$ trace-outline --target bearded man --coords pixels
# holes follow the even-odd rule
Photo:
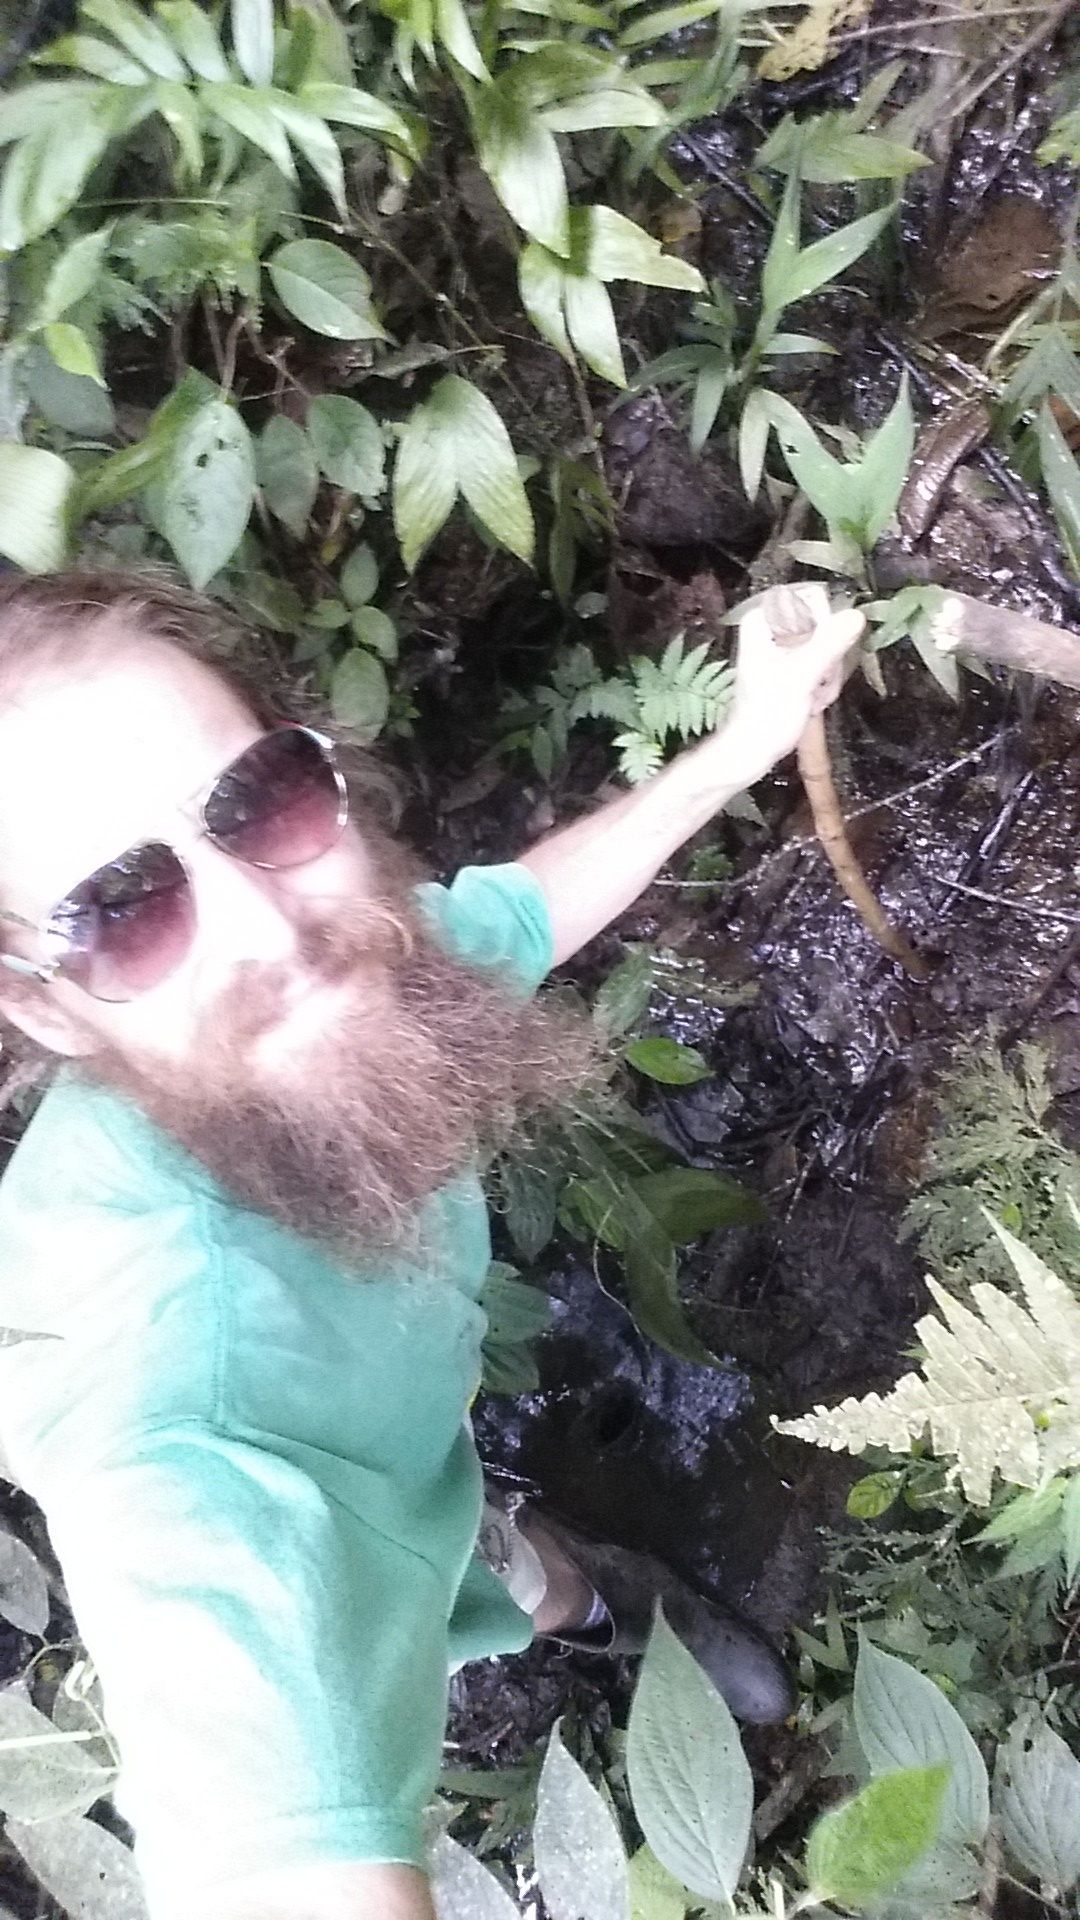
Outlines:
[[[467,1659],[525,1646],[534,1630],[593,1645],[639,1642],[653,1593],[743,1717],[766,1720],[788,1711],[790,1686],[773,1649],[653,1564],[492,1514],[477,1557],[483,1486],[466,1414],[479,1380],[480,1290],[491,1252],[477,1165],[520,1119],[568,1094],[590,1070],[580,1026],[533,994],[540,981],[628,907],[679,845],[793,746],[813,708],[831,695],[860,616],[834,615],[799,649],[782,652],[759,614],[744,622],[734,702],[725,725],[648,783],[532,846],[516,864],[463,870],[449,887],[419,883],[325,735],[277,710],[215,608],[153,576],[84,575],[0,583],[0,1011],[40,1059],[61,1063],[0,1185],[0,1432],[12,1475],[42,1504],[122,1757],[120,1794],[156,1920],[431,1920],[420,1820],[437,1776],[449,1671]]]

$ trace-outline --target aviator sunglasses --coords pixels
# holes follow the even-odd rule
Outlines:
[[[0,954],[1,965],[44,981],[63,976],[98,1000],[124,1003],[157,986],[184,961],[194,938],[197,913],[192,877],[176,849],[162,841],[148,839],[106,863],[66,894],[40,923],[0,910],[0,919],[38,933],[54,944],[51,959],[39,965],[11,954]],[[327,853],[340,837],[348,817],[348,791],[330,739],[305,726],[284,725],[266,734],[229,764],[191,808],[202,832],[216,848],[249,866],[271,870],[301,866]]]

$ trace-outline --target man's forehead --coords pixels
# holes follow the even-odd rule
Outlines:
[[[170,814],[187,802],[261,730],[240,697],[210,669],[163,640],[118,637],[115,647],[84,669],[52,672],[29,681],[0,708],[0,868],[5,892],[49,904],[57,892],[140,837],[168,831]]]

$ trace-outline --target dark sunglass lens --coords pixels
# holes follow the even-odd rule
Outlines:
[[[281,868],[302,864],[324,855],[335,844],[344,823],[344,807],[338,777],[328,748],[313,734],[301,728],[283,728],[264,737],[239,757],[217,782],[204,808],[203,819],[208,837],[226,852],[256,867]]]
[[[63,942],[62,972],[98,999],[123,1002],[159,984],[180,963],[190,946],[195,924],[195,903],[186,870],[173,850],[162,844],[148,842],[96,871],[64,900],[51,919],[49,931]]]

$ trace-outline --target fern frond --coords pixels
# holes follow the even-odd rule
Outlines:
[[[629,683],[613,679],[585,687],[574,697],[569,710],[570,725],[583,718],[606,719],[633,729],[637,721],[639,710],[637,697]]]
[[[1029,1249],[994,1222],[1016,1273],[1027,1305],[986,1281],[971,1288],[974,1308],[968,1308],[932,1280],[928,1282],[940,1316],[926,1315],[915,1328],[926,1355],[920,1373],[907,1373],[889,1394],[848,1399],[832,1410],[820,1407],[801,1419],[776,1423],[780,1431],[828,1448],[856,1453],[878,1446],[901,1455],[928,1432],[936,1458],[952,1460],[968,1501],[979,1507],[989,1504],[995,1470],[1011,1485],[1033,1488],[1063,1469],[1080,1465],[1080,1306],[1063,1282]]]
[[[709,645],[703,641],[686,653],[682,634],[671,639],[658,663],[644,656],[633,661],[632,669],[640,710],[640,728],[662,740],[671,732],[685,739],[695,736],[716,723],[734,677],[725,663],[708,659]]]
[[[662,763],[662,747],[656,739],[637,731],[629,731],[618,735],[613,743],[619,752],[620,771],[631,785],[640,785],[658,771]]]

